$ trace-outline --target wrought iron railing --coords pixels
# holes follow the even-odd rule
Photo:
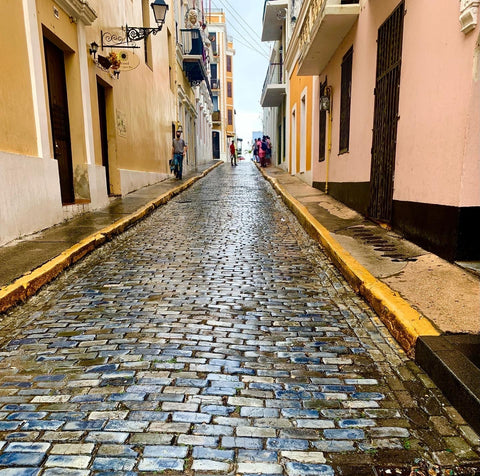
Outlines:
[[[180,32],[180,46],[181,46],[183,55],[200,56],[204,59],[206,58],[204,45],[200,30],[198,29],[181,29]]]
[[[284,82],[283,62],[273,62],[275,63],[270,63],[267,72],[264,83],[263,90],[265,90],[268,85],[275,84],[283,84]]]
[[[216,90],[220,89],[220,80],[218,79],[211,79],[211,89]]]
[[[300,42],[299,46],[301,51],[305,45],[310,43],[311,39],[311,32],[314,24],[318,19],[323,17],[324,11],[327,4],[332,5],[346,5],[359,4],[359,0],[310,0],[310,1],[302,3],[301,10],[307,10],[304,16],[303,15],[304,20],[299,33]],[[302,17],[301,13],[298,17]]]
[[[220,122],[221,120],[221,111],[217,110],[219,111],[214,111],[212,114],[212,121],[215,122]]]

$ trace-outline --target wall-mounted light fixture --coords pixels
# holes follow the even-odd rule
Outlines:
[[[98,50],[99,45],[94,41],[90,44],[89,52],[91,56],[92,55],[94,59],[96,59],[96,55]]]
[[[329,86],[325,88],[325,92],[323,96],[320,97],[320,110],[324,111],[331,112],[331,87]]]
[[[157,26],[156,28],[142,27],[130,27],[126,25],[125,29],[127,43],[129,41],[137,41],[145,38],[151,34],[156,35],[162,28],[165,21],[166,14],[169,7],[164,0],[155,0],[150,6],[152,8]]]
[[[113,75],[115,79],[119,79],[120,73],[120,71],[116,70],[114,70],[113,73]]]

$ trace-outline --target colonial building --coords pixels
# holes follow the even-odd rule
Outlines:
[[[189,146],[186,168],[212,159],[211,116],[213,108],[209,81],[208,44],[203,9],[179,0],[22,0],[5,0],[0,3],[0,41],[4,50],[0,81],[0,245],[21,236],[41,230],[79,213],[106,206],[110,196],[124,195],[134,190],[170,177],[168,162],[171,156],[172,132],[182,126]]]
[[[183,129],[184,139],[188,145],[188,150],[184,166],[187,170],[192,167],[212,159],[212,117],[213,109],[212,94],[210,84],[210,66],[212,53],[208,36],[208,28],[202,3],[194,0],[175,1],[176,56],[177,60],[175,80],[177,95],[176,118],[175,127],[172,127],[172,134],[177,127]]]
[[[209,37],[213,54],[211,64],[211,82],[213,97],[213,131],[212,135],[213,151],[213,158],[218,159],[227,160],[229,139],[235,137],[235,118],[233,84],[233,57],[234,55],[233,40],[227,36],[227,31],[225,13],[219,9],[210,9],[207,14]]]
[[[287,82],[287,164],[291,173],[303,173],[304,179],[375,221],[397,230],[411,240],[449,260],[480,260],[480,112],[479,65],[480,48],[478,18],[478,1],[466,0],[459,2],[438,0],[433,8],[428,0],[383,0],[379,2],[364,0],[289,0],[283,26],[287,32],[286,58]],[[266,0],[264,30],[269,11],[281,0]]]

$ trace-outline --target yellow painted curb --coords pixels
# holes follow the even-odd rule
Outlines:
[[[204,177],[215,168],[223,164],[223,162],[217,162],[198,175],[192,178],[148,203],[136,211],[91,235],[64,251],[59,255],[32,271],[27,273],[9,285],[0,288],[0,313],[3,313],[35,294],[40,288],[57,277],[60,273],[92,251],[121,233],[147,216],[157,208],[188,188],[200,179]]]
[[[437,328],[427,318],[411,307],[409,303],[402,298],[389,287],[375,277],[364,267],[333,238],[328,230],[309,212],[307,208],[303,205],[281,186],[276,179],[267,175],[264,170],[259,168],[263,176],[269,181],[288,207],[295,215],[310,236],[321,244],[327,254],[355,291],[364,297],[372,307],[393,336],[397,340],[407,353],[411,355],[414,351],[416,341],[419,336],[436,336],[441,334]]]

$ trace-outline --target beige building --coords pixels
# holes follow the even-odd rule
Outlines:
[[[208,29],[202,3],[194,0],[174,1],[174,14],[176,29],[176,74],[174,79],[177,93],[176,116],[176,126],[182,128],[184,133],[184,139],[188,145],[188,153],[183,166],[187,169],[212,159],[212,121],[213,105],[210,81],[211,46],[208,37]]]
[[[0,42],[4,50],[0,81],[0,244],[51,226],[79,213],[106,206],[110,196],[122,195],[171,176],[168,166],[173,130],[181,124],[189,145],[188,167],[211,159],[211,113],[213,109],[209,86],[204,80],[208,79],[208,54],[204,34],[199,44],[194,31],[203,25],[203,16],[197,24],[186,25],[184,16],[189,10],[188,1],[167,0],[168,9],[162,28],[143,38],[144,29],[158,28],[150,0],[3,0],[0,4]],[[200,57],[185,46],[184,38],[191,40],[190,46],[201,47]],[[201,77],[194,77],[197,70],[201,70]],[[182,70],[189,66],[188,75]]]
[[[227,160],[229,156],[228,153],[229,139],[235,137],[235,118],[233,84],[233,57],[235,53],[233,46],[233,41],[227,34],[226,20],[224,10],[216,9],[211,9],[206,16],[208,24],[209,36],[212,50],[211,73],[211,81],[213,97],[213,131],[212,135],[213,157],[217,159]]]

